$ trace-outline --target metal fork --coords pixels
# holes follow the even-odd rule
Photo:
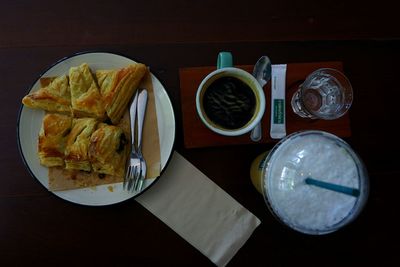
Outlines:
[[[131,190],[134,183],[135,177],[136,177],[140,174],[141,166],[139,157],[136,150],[135,143],[135,134],[136,124],[135,126],[137,109],[138,97],[138,90],[136,93],[133,101],[130,108],[131,130],[131,151],[127,169],[123,185],[123,189],[127,189],[129,191]]]
[[[141,151],[142,143],[142,136],[143,124],[146,110],[148,94],[146,89],[144,89],[139,93],[138,100],[137,112],[138,122],[138,129],[137,150],[137,154],[139,158],[140,162],[140,171],[139,175],[135,177],[136,179],[135,178],[134,190],[139,191],[139,193],[142,189],[144,181],[146,177],[146,163]]]
[[[130,109],[131,123],[131,132],[132,146],[129,163],[124,181],[124,185],[123,188],[131,192],[135,190],[140,192],[146,175],[146,163],[143,157],[141,150],[142,131],[143,127],[144,117],[147,104],[147,92],[144,88],[143,90],[138,89],[133,101]],[[137,118],[137,142],[135,142],[135,128],[136,116]]]

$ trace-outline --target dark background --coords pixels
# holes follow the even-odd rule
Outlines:
[[[16,138],[16,123],[21,100],[34,80],[50,65],[61,58],[77,52],[91,50],[105,50],[124,54],[148,65],[164,85],[173,103],[177,122],[176,150],[260,219],[262,223],[227,266],[280,266],[307,265],[324,266],[399,265],[397,258],[399,234],[397,219],[400,170],[399,159],[400,142],[398,134],[400,90],[399,86],[400,34],[399,14],[393,2],[319,1],[119,1],[3,1],[0,6],[0,171],[0,266],[56,265],[91,265],[184,266],[213,266],[210,261],[134,200],[110,206],[93,208],[72,204],[56,197],[41,186],[27,171],[18,152]],[[310,236],[299,234],[280,225],[267,210],[263,201],[249,182],[249,168],[251,161],[259,154],[274,145],[241,145],[213,148],[187,149],[183,148],[178,69],[184,67],[205,66],[214,65],[217,53],[222,50],[231,51],[234,55],[235,64],[254,64],[261,55],[267,54],[274,63],[329,61],[341,61],[354,89],[354,102],[350,112],[352,136],[345,139],[360,155],[367,167],[370,177],[371,192],[368,203],[358,219],[340,231],[326,236]]]

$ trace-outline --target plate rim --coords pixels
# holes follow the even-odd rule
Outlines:
[[[48,192],[60,199],[76,205],[97,207],[106,206],[116,205],[136,198],[140,196],[155,184],[160,178],[163,174],[167,168],[172,158],[175,149],[176,143],[176,117],[175,110],[168,92],[164,86],[155,74],[151,72],[151,73],[158,81],[162,86],[164,91],[168,97],[172,112],[174,124],[174,131],[171,149],[167,160],[165,164],[164,168],[161,169],[159,176],[155,177],[153,182],[138,194],[132,196],[122,200],[107,204],[91,204],[75,202],[68,199],[63,198],[59,195],[51,191],[42,184],[33,172],[28,164],[26,159],[22,151],[20,133],[20,124],[21,114],[24,106],[21,102],[18,112],[17,116],[16,129],[16,135],[18,151],[22,159],[23,163],[25,167],[34,179],[38,183]],[[42,76],[52,68],[58,64],[64,61],[77,56],[87,54],[98,53],[102,53],[114,55],[123,57],[136,62],[140,62],[133,58],[122,53],[112,51],[104,50],[88,50],[76,52],[69,55],[65,56],[48,66],[45,70],[40,73],[37,77],[28,87],[25,91],[26,91],[25,95],[30,92],[35,84],[39,81]]]

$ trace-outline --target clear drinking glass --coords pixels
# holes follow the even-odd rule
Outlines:
[[[353,99],[353,91],[350,82],[346,76],[338,70],[327,68],[323,68],[315,71],[308,76],[304,82],[300,85],[298,90],[293,95],[291,103],[293,111],[298,115],[303,118],[331,120],[336,119],[344,115],[350,109]]]

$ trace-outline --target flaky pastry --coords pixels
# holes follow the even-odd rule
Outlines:
[[[62,75],[54,79],[46,86],[41,88],[37,91],[27,95],[22,99],[22,103],[27,106],[31,108],[42,109],[51,112],[58,112],[66,114],[71,114],[71,94],[67,75]]]
[[[118,123],[126,109],[130,100],[136,91],[148,68],[143,64],[137,63],[126,66],[128,67],[117,70],[100,70],[96,71],[96,76],[100,87],[100,91],[104,102],[106,111],[113,124]]]
[[[39,134],[38,151],[39,158],[42,165],[49,167],[60,166],[64,166],[64,156],[66,143],[68,134],[71,130],[72,118],[64,115],[58,114],[46,114],[43,119],[42,123],[42,127]]]
[[[92,117],[97,118],[101,120],[105,118],[105,111],[103,102],[100,94],[99,89],[94,79],[88,64],[84,63],[77,67],[71,67],[69,71],[69,75],[71,92],[71,96],[72,108],[74,117]]]
[[[96,128],[97,123],[96,119],[92,118],[80,118],[76,119],[73,119],[71,131],[68,136],[66,149],[65,152],[65,159],[66,169],[80,170],[87,171],[91,171],[91,165],[89,160],[88,149],[89,149],[90,137]]]
[[[113,175],[120,177],[122,177],[125,171],[125,165],[128,147],[127,140],[123,131],[120,127],[105,124],[101,123],[96,131],[92,134],[90,139],[89,154],[89,158],[92,165],[93,170],[98,173]]]

